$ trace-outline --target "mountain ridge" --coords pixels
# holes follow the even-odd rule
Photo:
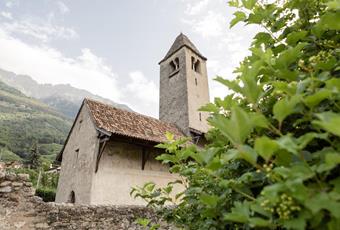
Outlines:
[[[59,84],[55,85],[49,84],[41,84],[34,80],[31,76],[25,75],[19,75],[12,72],[6,70],[0,69],[0,80],[6,84],[18,90],[27,96],[37,99],[41,101],[70,118],[74,118],[77,113],[80,106],[84,98],[90,98],[113,106],[125,110],[132,111],[128,106],[114,102],[109,99],[104,98],[100,96],[93,94],[88,91],[83,89],[79,89],[74,87],[69,84]]]

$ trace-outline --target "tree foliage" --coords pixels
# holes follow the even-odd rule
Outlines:
[[[41,156],[39,152],[38,144],[36,141],[32,146],[25,162],[30,168],[35,169],[39,168],[40,167],[42,163],[41,158]]]
[[[176,195],[177,205],[171,208],[166,207],[173,184],[169,184],[166,188],[159,188],[150,182],[143,187],[133,189],[132,194],[143,198],[149,202],[149,206],[156,208],[166,220],[186,229],[248,229],[252,228],[271,229],[337,229],[340,224],[340,103],[340,4],[339,0],[293,0],[270,3],[252,0],[232,0],[229,4],[237,9],[231,22],[231,27],[240,22],[259,25],[264,29],[254,37],[250,50],[251,52],[235,71],[238,77],[234,80],[228,80],[218,76],[217,80],[235,93],[223,98],[216,98],[214,102],[205,106],[201,109],[212,114],[208,121],[212,127],[207,136],[211,143],[203,149],[185,145],[184,141],[171,139],[166,143],[158,145],[167,152],[157,158],[163,162],[171,164],[171,172],[178,173],[181,179],[175,182],[185,186],[185,192]]]

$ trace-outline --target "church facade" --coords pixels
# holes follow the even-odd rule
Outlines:
[[[203,134],[208,130],[207,113],[198,111],[201,106],[209,102],[208,77],[207,79],[206,59],[185,35],[180,34],[175,40],[169,51],[160,62],[160,97],[159,120],[144,115],[115,108],[109,105],[89,99],[83,101],[64,146],[57,158],[61,163],[61,168],[56,197],[56,202],[63,202],[83,204],[103,204],[126,205],[144,204],[143,200],[133,199],[130,195],[132,186],[141,186],[145,183],[152,181],[161,186],[165,185],[169,182],[175,180],[177,176],[169,173],[167,165],[163,165],[154,158],[163,152],[153,146],[166,140],[165,133],[170,131],[177,138],[188,136],[192,137],[193,142],[199,145],[204,145],[205,141]]]

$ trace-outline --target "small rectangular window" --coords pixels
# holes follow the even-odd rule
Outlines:
[[[202,121],[201,113],[199,113],[199,120]]]
[[[197,87],[197,78],[195,78],[195,84]]]

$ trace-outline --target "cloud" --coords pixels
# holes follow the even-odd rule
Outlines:
[[[158,87],[155,82],[148,80],[141,71],[133,71],[129,73],[127,84],[122,86],[118,79],[118,75],[114,73],[111,66],[107,64],[104,58],[98,56],[91,50],[87,48],[81,49],[80,54],[75,57],[67,57],[61,52],[43,43],[42,45],[33,45],[13,37],[10,33],[0,27],[0,68],[20,74],[28,75],[32,77],[40,83],[61,84],[69,84],[74,87],[87,90],[93,93],[112,100],[118,103],[122,103],[126,104],[136,111],[154,117],[158,117]]]
[[[78,88],[87,90],[93,93],[110,99],[114,101],[119,102],[121,96],[116,76],[109,65],[107,65],[103,59],[97,56],[89,49],[82,49],[80,55],[74,58],[67,57],[57,50],[45,45],[36,46],[31,45],[13,37],[1,28],[0,31],[0,68],[22,74],[26,74],[31,76],[40,83],[63,84],[69,84]]]
[[[14,0],[8,0],[5,4],[5,5],[7,8],[11,8],[16,5],[18,5],[18,2]]]
[[[70,10],[67,5],[63,2],[61,1],[59,1],[56,3],[58,7],[60,12],[63,14],[69,13]]]
[[[186,9],[185,13],[188,15],[196,15],[203,11],[208,4],[209,4],[210,0],[200,0],[202,1],[191,2],[187,3]]]
[[[217,37],[223,35],[225,30],[226,20],[221,14],[216,14],[216,13],[212,11],[208,11],[204,16],[204,17],[197,18],[189,20],[182,20],[186,23],[191,26],[191,27],[195,32],[200,34],[201,35],[205,38],[212,37]]]
[[[158,107],[158,98],[159,90],[157,85],[152,81],[147,79],[141,71],[133,71],[129,73],[129,82],[123,90],[123,95],[125,95],[125,103],[130,105],[138,112],[155,117],[159,116],[154,109]]]
[[[13,19],[12,14],[9,12],[2,11],[0,14],[1,14],[1,16],[7,19]]]
[[[239,64],[245,56],[249,54],[248,48],[252,37],[259,29],[248,26],[246,30],[245,29],[239,30],[240,26],[230,29],[228,24],[232,17],[233,9],[227,6],[226,1],[222,0],[206,1],[208,0],[181,0],[188,3],[183,15],[182,21],[194,35],[198,36],[197,40],[201,40],[201,43],[206,45],[207,51],[206,56],[208,57],[207,66],[209,77],[210,95],[212,100],[215,97],[223,97],[230,92],[222,85],[212,80],[217,75],[225,78],[232,79],[236,77],[233,71]]]
[[[51,40],[62,39],[74,39],[78,37],[77,33],[71,28],[55,25],[49,22],[43,23],[39,23],[39,24],[31,22],[29,19],[25,19],[25,20],[6,22],[0,24],[3,30],[4,30],[8,33],[13,34],[19,34],[31,37],[37,39],[42,42],[47,42]]]

